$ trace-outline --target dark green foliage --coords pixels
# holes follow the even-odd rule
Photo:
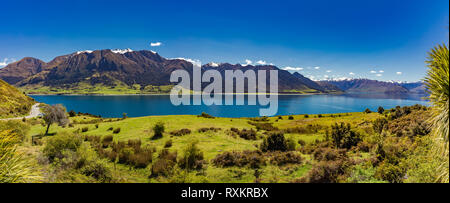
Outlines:
[[[166,176],[166,177],[171,175],[174,167],[176,165],[177,153],[175,152],[171,153],[168,149],[163,149],[160,153],[156,162],[152,164],[150,177],[152,178],[160,176]]]
[[[153,130],[154,134],[152,138],[153,139],[158,139],[162,137],[165,130],[165,126],[163,122],[158,122],[154,125]]]
[[[300,139],[299,138],[298,143],[300,146],[305,146],[306,144],[306,142],[304,140]]]
[[[306,114],[305,113],[304,118],[309,118],[309,116],[310,115]]]
[[[366,108],[364,112],[364,113],[368,113],[366,114],[371,113],[373,112],[370,110],[370,109]]]
[[[70,118],[71,117],[75,117],[77,115],[75,111],[71,110],[69,113]]]
[[[331,137],[335,146],[338,148],[344,148],[349,149],[354,146],[358,146],[357,145],[362,139],[360,134],[352,130],[350,124],[346,124],[342,123],[338,124],[337,123],[334,125],[332,125]]]
[[[171,147],[173,142],[171,141],[173,140],[167,140],[165,143],[164,148],[170,148]]]
[[[384,108],[380,106],[381,107],[378,107],[377,111],[379,114],[383,114],[385,110]]]
[[[251,125],[255,126],[257,130],[258,131],[262,130],[269,131],[277,131],[278,129],[279,128],[274,127],[272,123],[266,122],[253,122],[249,121],[248,123]]]
[[[225,152],[221,154],[218,154],[212,161],[213,164],[218,167],[230,167],[235,166],[242,167],[259,168],[264,165],[265,165],[265,159],[262,152],[260,151],[252,151],[246,150],[248,151],[238,152],[235,151],[231,152]]]
[[[302,159],[301,155],[295,152],[281,152],[277,151],[279,152],[274,152],[271,154],[270,163],[276,165],[280,166],[288,164],[300,164],[302,163]]]
[[[212,119],[216,118],[215,117],[208,114],[204,112],[202,112],[202,114],[197,117],[200,117]]]
[[[296,148],[297,143],[296,143],[294,139],[290,138],[286,140],[287,148],[287,150],[292,151],[294,151]]]
[[[81,130],[83,133],[88,131],[90,129],[87,127],[83,127]]]
[[[281,132],[274,132],[276,133],[271,133],[271,134],[264,138],[263,142],[260,147],[260,148],[263,152],[272,151],[287,151],[288,149],[287,143],[284,136]]]
[[[376,119],[373,123],[373,128],[376,133],[381,134],[383,130],[384,130],[386,126],[387,128],[388,121],[386,119],[382,118],[380,118]]]
[[[247,140],[255,140],[257,139],[257,135],[256,131],[255,131],[252,129],[248,130],[246,129],[240,130],[236,128],[231,128],[230,130],[231,132],[236,134],[240,137]]]
[[[289,116],[288,119],[290,120],[294,120],[294,117],[293,116]]]
[[[113,133],[116,134],[120,133],[121,129],[122,128],[117,128],[113,130]]]
[[[211,128],[201,128],[197,131],[200,133],[203,133],[211,131],[213,132],[217,132],[221,130],[221,128],[209,127]]]
[[[189,129],[182,129],[178,130],[170,132],[171,135],[176,136],[182,136],[187,135],[191,133],[191,130]]]
[[[107,147],[112,145],[113,143],[113,136],[111,135],[107,135],[109,136],[104,136],[102,140],[102,143],[103,147]],[[99,136],[94,136],[97,137]]]
[[[197,142],[193,142],[189,143],[187,147],[185,149],[182,157],[179,159],[178,163],[180,167],[180,168],[190,170],[197,170],[202,169],[204,164],[206,163],[204,160],[203,154],[197,146]]]

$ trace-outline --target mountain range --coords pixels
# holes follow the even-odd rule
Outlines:
[[[174,84],[169,81],[171,73],[175,70],[185,70],[192,75],[193,71],[193,61],[188,59],[170,59],[162,57],[156,52],[144,50],[140,51],[124,50],[107,50],[81,51],[57,57],[47,63],[36,58],[28,57],[8,65],[0,70],[0,78],[29,94],[106,94],[111,93],[115,94],[168,93]],[[225,70],[240,70],[244,71],[251,70],[278,70],[278,88],[280,93],[319,93],[342,92],[364,92],[397,93],[420,92],[421,84],[407,84],[403,86],[399,84],[363,79],[340,81],[313,81],[297,72],[291,73],[272,65],[261,65],[257,66],[225,63],[218,64],[210,63],[202,66],[201,71],[218,70],[224,79]]]

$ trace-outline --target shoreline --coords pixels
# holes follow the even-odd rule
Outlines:
[[[170,96],[170,93],[156,94],[91,94],[85,93],[87,94],[25,94],[28,96],[166,96],[164,95]],[[267,93],[264,95],[330,95],[345,94],[345,92],[334,92],[330,93]],[[220,93],[220,95],[262,95],[259,93]],[[189,94],[190,96],[193,95],[203,95],[201,94]]]

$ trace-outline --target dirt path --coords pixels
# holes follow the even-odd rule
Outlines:
[[[25,116],[26,120],[27,119],[38,117],[38,116],[41,112],[40,113],[40,109],[39,107],[40,103],[37,103],[32,106],[29,116]],[[12,118],[0,119],[0,121],[17,120],[22,119],[24,118],[23,116],[21,117]]]

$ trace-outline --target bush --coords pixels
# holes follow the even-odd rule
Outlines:
[[[289,116],[288,119],[290,120],[294,120],[294,117],[293,116]]]
[[[347,179],[343,177],[345,174],[347,167],[348,169],[348,165],[345,161],[341,160],[336,160],[338,161],[322,161],[315,164],[314,164],[313,168],[309,171],[306,177],[307,182],[312,183],[338,183],[341,179]]]
[[[274,152],[271,156],[270,163],[276,165],[280,166],[288,164],[301,164],[302,162],[302,157],[298,153],[292,152]]]
[[[95,124],[96,129],[98,129],[99,128],[99,124]]]
[[[272,123],[264,122],[247,122],[251,125],[255,126],[257,130],[258,131],[262,130],[269,131],[276,131],[279,129],[275,127],[274,127]]]
[[[378,133],[379,134],[381,134],[383,130],[384,130],[386,126],[387,128],[388,121],[386,119],[382,118],[380,118],[376,119],[373,123],[373,127],[374,131]]]
[[[261,166],[265,164],[265,159],[261,151],[250,151],[246,150],[248,151],[238,152],[235,151],[231,152],[225,152],[221,154],[218,154],[212,161],[213,164],[218,167],[231,167],[235,166],[242,167],[260,168]]]
[[[247,140],[255,140],[257,139],[257,135],[256,131],[255,131],[252,129],[248,130],[246,129],[240,130],[236,128],[231,128],[230,131],[237,134],[240,137]]]
[[[81,129],[83,133],[88,131],[90,129],[88,127],[84,127]]]
[[[102,143],[103,147],[107,147],[112,145],[113,141],[113,136],[111,135],[107,136],[104,136],[102,140]]]
[[[287,150],[292,151],[294,151],[296,148],[296,143],[294,139],[290,138],[286,140],[287,146]]]
[[[167,149],[163,149],[160,153],[158,157],[158,160],[153,164],[152,164],[150,177],[165,176],[170,176],[174,167],[176,164],[177,153],[176,152],[170,153]]]
[[[158,139],[162,137],[165,130],[165,127],[163,122],[158,122],[154,125],[153,130],[154,134],[152,138],[153,139]]]
[[[370,110],[370,109],[366,108],[364,112],[364,113],[368,113],[366,114],[371,113],[373,112]]]
[[[167,140],[164,146],[164,148],[170,148],[172,145],[172,140]]]
[[[47,142],[43,150],[44,155],[52,162],[55,158],[61,159],[64,157],[63,154],[64,152],[69,151],[76,152],[79,147],[81,146],[82,142],[82,138],[79,136],[74,134],[66,133],[59,133],[56,135],[48,138]]]
[[[309,118],[309,116],[310,115],[306,114],[305,113],[304,118]]]
[[[264,138],[263,142],[260,147],[260,148],[263,152],[272,151],[286,151],[288,148],[287,143],[284,136],[281,132],[275,132],[277,133],[273,133],[268,136]]]
[[[215,117],[208,114],[204,112],[202,112],[202,114],[197,117],[200,117],[212,119],[216,118]]]
[[[362,139],[360,134],[352,130],[350,124],[346,124],[342,123],[339,124],[335,123],[337,124],[330,126],[332,127],[331,136],[333,140],[334,145],[338,148],[344,148],[349,149],[354,146],[358,146],[357,145]]]
[[[189,143],[187,147],[185,148],[184,153],[183,155],[178,162],[180,168],[190,170],[195,170],[202,169],[205,162],[204,160],[203,153],[198,149],[196,140],[193,142]]]
[[[215,132],[219,132],[217,131],[221,130],[221,128],[209,127],[211,128],[201,128],[197,131],[200,133],[204,133],[210,131]]]
[[[300,139],[299,138],[298,143],[300,146],[305,146],[306,144],[306,142],[304,140]]]
[[[111,127],[107,129],[107,131],[111,131],[115,128]]]
[[[121,132],[121,128],[117,128],[112,131],[114,132],[112,133],[117,134]]]
[[[75,117],[77,115],[75,111],[71,110],[69,113],[69,117]]]
[[[381,107],[378,107],[377,111],[379,114],[383,114],[385,110],[384,108],[380,106]]]
[[[187,135],[191,133],[191,130],[189,129],[182,129],[178,130],[170,132],[171,135],[176,136],[182,136]]]

